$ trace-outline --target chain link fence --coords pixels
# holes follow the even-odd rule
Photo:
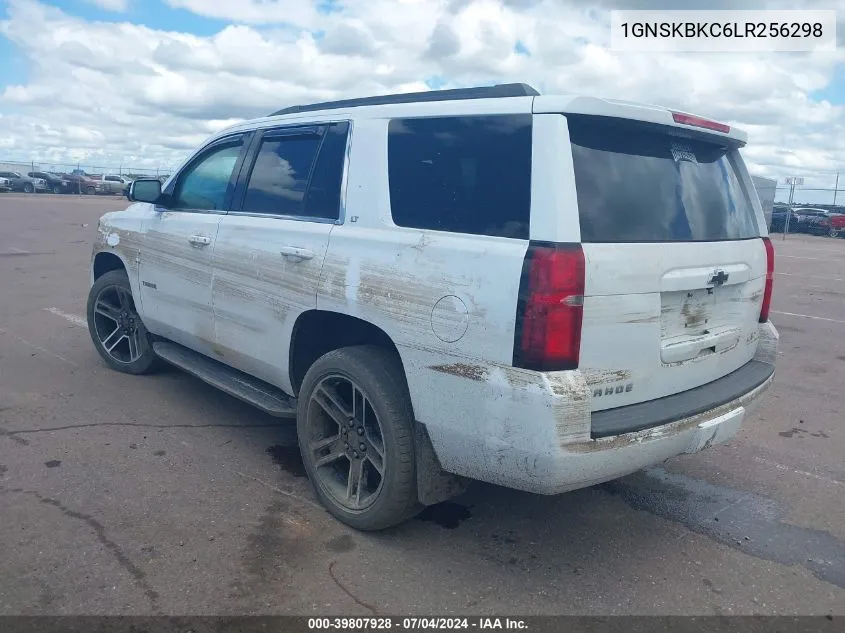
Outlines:
[[[153,167],[139,167],[121,164],[103,165],[95,165],[84,162],[70,163],[59,163],[47,161],[32,161],[28,162],[0,160],[0,171],[12,171],[26,174],[30,172],[39,171],[60,174],[81,174],[90,176],[109,175],[117,175],[130,178],[147,177],[159,178],[169,176],[172,168],[167,166]]]

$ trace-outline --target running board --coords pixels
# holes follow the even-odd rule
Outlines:
[[[296,399],[288,395],[276,387],[182,346],[168,341],[157,341],[153,343],[153,351],[162,359],[230,395],[248,403],[274,417],[296,417]]]

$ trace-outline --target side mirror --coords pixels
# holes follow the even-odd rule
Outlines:
[[[156,179],[137,179],[130,185],[128,197],[130,201],[137,202],[143,202],[155,204],[160,200],[162,187],[161,182]]]

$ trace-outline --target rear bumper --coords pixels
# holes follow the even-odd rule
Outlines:
[[[590,389],[579,377],[580,372],[562,372],[558,375],[543,374],[534,382],[528,374],[512,372],[501,376],[491,369],[485,381],[473,381],[478,392],[471,397],[476,406],[460,419],[425,423],[443,470],[467,477],[539,494],[556,494],[593,485],[623,476],[681,454],[697,452],[732,438],[772,383],[779,336],[770,322],[759,326],[760,338],[754,360],[738,372],[685,394],[620,409],[621,414],[614,416],[606,412],[590,413]],[[613,420],[617,427],[606,426],[598,438],[590,430],[603,420]],[[704,392],[709,389],[709,400],[697,398],[695,392]]]
[[[763,383],[742,396],[719,407],[667,424],[640,431],[599,438],[588,442],[568,444],[548,461],[548,477],[529,488],[523,488],[541,494],[555,494],[604,482],[623,476],[682,454],[695,453],[728,440],[735,436],[747,416],[752,412],[775,377],[773,371]]]
[[[737,370],[717,380],[688,391],[638,404],[610,409],[593,413],[591,421],[591,437],[595,439],[640,431],[664,425],[705,413],[725,404],[740,398],[766,382],[774,373],[774,365],[759,361],[753,360]]]

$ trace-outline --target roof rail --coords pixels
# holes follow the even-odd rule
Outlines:
[[[386,95],[342,100],[286,107],[273,113],[270,116],[365,106],[378,105],[443,101],[532,96],[538,96],[540,93],[530,85],[523,83],[511,83],[480,87],[429,91]]]

